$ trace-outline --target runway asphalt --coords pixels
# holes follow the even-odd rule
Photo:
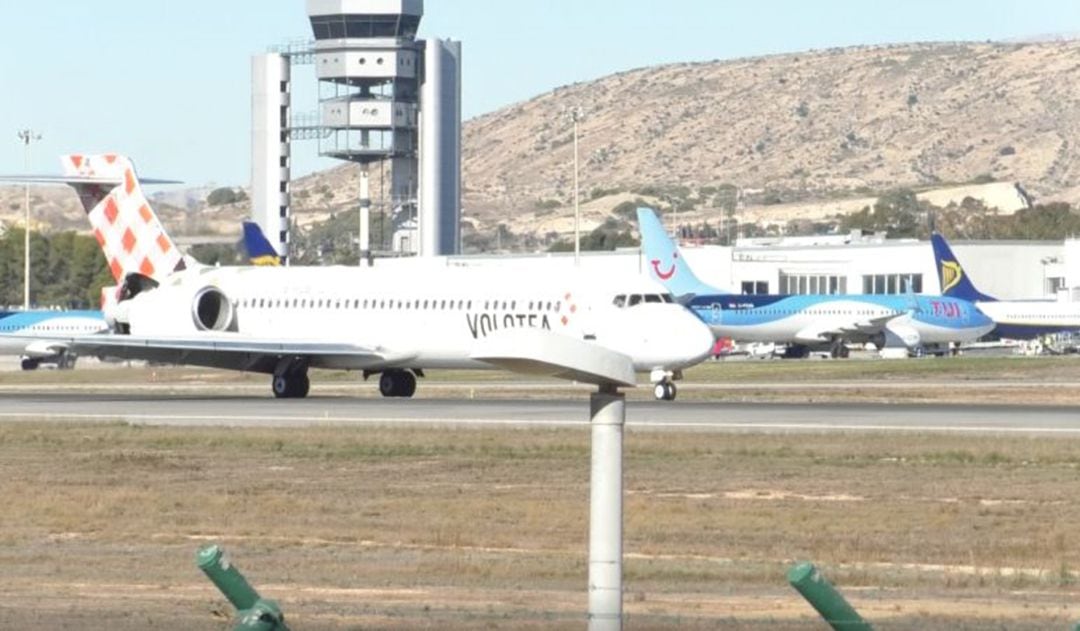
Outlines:
[[[428,424],[470,426],[587,426],[588,398],[569,400],[372,399],[343,397],[314,397],[302,400],[276,400],[267,396],[183,394],[65,393],[41,391],[0,394],[0,422],[25,421],[90,422],[125,422],[153,425],[199,426],[298,427],[325,424]],[[627,425],[632,428],[662,430],[796,432],[847,432],[851,431],[930,432],[1080,436],[1080,408],[1043,406],[1028,407],[988,405],[801,404],[631,401],[627,403]]]

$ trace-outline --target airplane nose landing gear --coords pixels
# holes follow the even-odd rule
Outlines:
[[[676,398],[677,392],[677,388],[674,383],[665,381],[655,384],[654,389],[654,397],[658,400],[672,401]]]
[[[650,375],[650,380],[654,385],[654,396],[657,400],[674,401],[677,395],[677,389],[673,380],[677,378],[681,378],[681,375],[674,372],[661,370],[654,370]]]

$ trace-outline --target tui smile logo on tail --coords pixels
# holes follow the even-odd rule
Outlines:
[[[660,269],[660,259],[654,259],[650,262],[656,274],[661,280],[666,281],[672,278],[676,272],[676,265],[674,261],[679,256],[677,252],[673,254],[673,262],[670,268],[667,272],[662,272]]]

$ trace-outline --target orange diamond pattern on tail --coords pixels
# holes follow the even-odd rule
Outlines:
[[[72,175],[81,175],[112,180],[116,183],[105,185],[111,189],[87,212],[91,227],[109,262],[110,270],[119,283],[129,274],[138,273],[160,280],[182,266],[182,255],[169,238],[142,191],[132,163],[122,156],[109,154],[96,156],[68,156],[64,162],[65,171]]]
[[[119,209],[117,204],[112,195],[111,195],[106,198],[105,203],[104,214],[109,223],[114,225],[119,214]]]

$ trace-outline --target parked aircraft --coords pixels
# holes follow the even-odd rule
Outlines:
[[[206,267],[180,254],[146,200],[131,162],[122,156],[67,156],[62,160],[71,184],[76,188],[119,286],[106,314],[118,334],[69,339],[73,347],[109,356],[268,373],[276,398],[305,397],[309,390],[308,368],[344,369],[379,375],[379,390],[384,396],[409,397],[416,391],[416,379],[430,369],[498,368],[607,385],[634,385],[634,372],[648,372],[658,398],[672,399],[681,370],[706,358],[714,341],[706,326],[673,301],[660,285],[638,275],[628,279],[573,277],[555,274],[527,278],[501,270],[449,267],[442,259],[395,267]]]
[[[0,311],[0,354],[20,356],[22,370],[34,370],[44,363],[53,364],[62,369],[73,368],[77,358],[70,345],[61,339],[69,336],[99,333],[108,330],[108,325],[100,311],[72,311],[33,310],[29,311]]]
[[[991,333],[1001,338],[1016,339],[1031,339],[1050,334],[1066,332],[1080,332],[1080,302],[1051,300],[999,300],[976,289],[969,275],[961,265],[943,236],[936,232],[931,235],[936,267],[943,295],[971,301],[996,324]]]
[[[954,298],[910,294],[904,295],[739,295],[711,287],[697,278],[651,208],[639,208],[638,215],[645,261],[653,278],[659,280],[710,327],[716,337],[728,337],[740,342],[770,342],[787,344],[789,357],[805,357],[812,348],[828,348],[832,357],[847,357],[847,343],[873,343],[879,348],[902,345],[910,350],[920,350],[925,347],[977,340],[993,328],[993,322],[967,301]]]

